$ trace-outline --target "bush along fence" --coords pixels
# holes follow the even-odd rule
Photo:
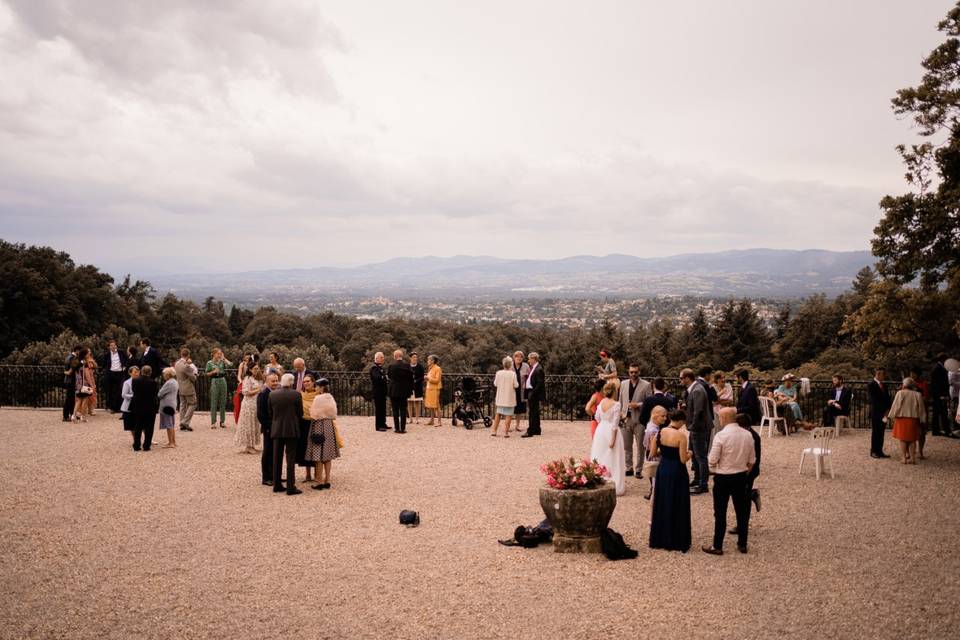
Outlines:
[[[10,407],[54,408],[62,407],[65,397],[62,368],[55,366],[0,365],[0,405]],[[593,391],[596,378],[592,376],[546,376],[547,401],[542,404],[541,412],[543,420],[588,420],[584,407]],[[318,376],[328,378],[341,415],[372,416],[374,412],[370,379],[367,372],[319,371]],[[486,400],[486,412],[491,415],[494,410],[493,374],[444,373],[441,397],[442,415],[449,418],[455,406],[454,391],[465,377],[471,377],[482,387],[487,387]],[[806,421],[820,423],[826,402],[835,395],[831,380],[811,380],[810,392],[799,400]],[[869,427],[869,410],[867,390],[868,381],[847,381],[845,385],[852,389],[851,421],[853,427]],[[199,411],[209,410],[209,380],[201,375],[197,385]],[[106,407],[106,378],[98,371],[97,380],[98,407]],[[237,385],[236,371],[230,371],[227,376],[228,388],[232,396]],[[672,379],[668,381],[669,391],[675,394],[680,392],[679,382]],[[887,384],[890,394],[896,388],[896,384]],[[735,394],[740,389],[734,384]]]

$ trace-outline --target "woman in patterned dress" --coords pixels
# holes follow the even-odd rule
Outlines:
[[[255,453],[260,440],[260,430],[257,418],[257,397],[262,388],[260,380],[260,370],[258,365],[254,364],[246,369],[244,378],[240,386],[242,397],[239,420],[235,437],[235,446],[243,448],[243,453]]]
[[[309,414],[312,420],[310,425],[309,436],[305,458],[316,463],[316,469],[315,478],[318,482],[312,488],[318,490],[329,489],[331,472],[332,460],[339,457],[339,448],[336,437],[335,422],[337,415],[337,406],[334,398],[329,392],[329,380],[322,378],[315,384],[318,392],[312,402]]]
[[[217,348],[212,351],[212,359],[206,363],[205,374],[210,380],[210,412],[211,428],[215,429],[217,425],[217,416],[219,412],[219,426],[225,429],[225,414],[228,395],[225,374],[228,366],[232,366],[231,362],[225,359],[222,349]]]

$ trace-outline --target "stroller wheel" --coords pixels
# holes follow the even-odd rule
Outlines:
[[[492,421],[490,417],[486,415],[483,419],[484,426],[489,429],[492,425]]]
[[[457,425],[457,419],[455,415],[451,417],[451,420],[452,426],[456,427]]]
[[[464,427],[468,430],[472,430],[473,426],[472,420],[464,418],[463,423]]]

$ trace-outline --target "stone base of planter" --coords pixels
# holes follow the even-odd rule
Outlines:
[[[540,503],[554,530],[553,544],[555,552],[568,553],[602,553],[601,533],[606,529],[616,505],[616,493],[612,483],[608,483],[603,486],[591,489],[561,490],[544,487],[540,489]]]
[[[582,537],[571,537],[555,534],[553,538],[553,547],[555,552],[562,553],[601,553],[603,549],[600,536]]]

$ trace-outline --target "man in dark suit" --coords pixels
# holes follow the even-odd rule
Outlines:
[[[709,474],[708,457],[710,441],[710,434],[714,425],[711,408],[712,404],[706,389],[691,369],[687,368],[682,370],[680,374],[680,382],[687,388],[686,410],[687,428],[690,434],[689,440],[691,445],[694,477],[691,483],[691,494],[696,495],[708,492],[708,480]]]
[[[386,372],[383,367],[384,355],[382,352],[377,352],[374,357],[374,362],[369,371],[371,382],[375,412],[375,425],[376,431],[388,431],[386,420],[386,401],[388,393],[388,385]]]
[[[824,409],[823,414],[823,425],[827,427],[833,427],[837,417],[850,415],[852,395],[852,390],[844,386],[844,381],[842,376],[838,374],[833,376],[834,393],[832,398],[828,400],[827,405]]]
[[[526,384],[526,394],[528,414],[528,427],[525,434],[521,437],[526,438],[541,435],[540,405],[545,399],[545,372],[539,362],[539,356],[537,352],[532,352],[527,356],[530,369]]]
[[[876,368],[874,379],[869,382],[867,387],[871,421],[871,449],[870,454],[872,458],[888,458],[889,456],[883,452],[884,434],[888,412],[892,403],[890,396],[885,384],[885,368]]]
[[[109,340],[108,349],[100,358],[99,367],[104,374],[107,390],[107,407],[111,413],[119,412],[122,402],[121,391],[127,367],[127,354],[117,348],[116,340]]]
[[[388,368],[387,373],[394,425],[394,432],[399,433],[406,433],[407,403],[413,391],[414,376],[410,364],[405,361],[403,351],[399,349],[393,352],[394,361]]]
[[[75,409],[76,395],[75,397],[76,385],[76,376],[80,368],[80,362],[78,356],[81,346],[74,346],[70,354],[65,358],[64,365],[64,376],[63,383],[65,391],[65,399],[63,407],[63,422],[70,422]]]
[[[736,409],[738,414],[746,414],[750,419],[752,425],[759,425],[761,421],[761,410],[758,393],[756,389],[749,380],[749,373],[745,368],[737,372],[737,377],[740,381],[741,387],[737,402]]]
[[[129,412],[132,416],[133,446],[134,451],[150,451],[153,437],[157,413],[159,409],[158,392],[158,385],[148,365],[141,368],[141,375],[132,380],[131,387],[133,395],[129,407]]]
[[[646,427],[650,420],[651,413],[654,407],[661,406],[667,410],[668,414],[677,407],[677,402],[673,395],[665,392],[666,386],[665,380],[661,377],[657,377],[652,381],[653,393],[645,398],[641,406],[639,417],[640,424]]]
[[[942,435],[953,438],[957,438],[952,429],[952,421],[948,415],[950,385],[949,380],[949,374],[944,365],[948,355],[942,353],[937,356],[935,365],[931,372],[929,387],[929,392],[932,402],[932,410],[931,429],[934,436]]]
[[[301,393],[292,388],[295,383],[295,375],[286,372],[281,379],[281,388],[271,391],[267,401],[271,426],[270,436],[273,441],[273,492],[284,492],[281,475],[284,452],[286,452],[286,493],[292,496],[303,492],[295,487],[295,474],[300,426],[300,422],[303,415],[303,403]]]
[[[272,437],[272,423],[269,402],[269,395],[280,386],[278,374],[271,373],[266,376],[264,389],[257,395],[257,417],[263,436],[263,449],[261,459],[262,485],[273,486],[273,457],[274,443]]]
[[[143,351],[139,359],[140,367],[149,366],[152,372],[151,376],[155,379],[160,377],[164,368],[168,367],[156,349],[151,346],[151,342],[148,338],[144,338],[139,342]]]

